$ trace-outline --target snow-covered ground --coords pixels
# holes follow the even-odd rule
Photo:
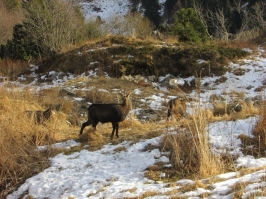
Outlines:
[[[115,17],[122,18],[128,14],[131,10],[132,8],[132,4],[130,0],[99,0],[89,1],[81,0],[79,1],[80,3],[79,4],[84,15],[86,20],[95,20],[97,16],[98,17],[99,17],[104,21],[108,22],[110,19]],[[158,2],[160,6],[160,10],[158,10],[159,14],[162,16],[164,13],[164,5],[166,0],[159,0]],[[142,6],[141,0],[137,5],[135,5],[137,10],[141,13],[144,13],[144,9]]]
[[[130,10],[130,5],[131,5],[129,0],[98,0],[96,1],[81,1],[80,4],[81,8],[86,20],[95,20],[98,16],[104,21],[108,20],[109,18],[117,16],[118,17],[124,17]]]
[[[216,182],[210,183],[204,188],[197,188],[188,192],[183,193],[176,191],[179,187],[196,183],[190,179],[183,179],[176,182],[175,185],[166,183],[153,181],[144,177],[145,169],[159,160],[169,166],[169,160],[165,154],[156,149],[144,152],[143,149],[149,144],[156,145],[160,139],[160,137],[144,140],[137,143],[133,143],[125,141],[116,145],[108,144],[101,149],[96,151],[88,151],[85,146],[83,150],[73,153],[69,155],[59,154],[54,157],[50,158],[51,166],[42,172],[28,179],[14,192],[7,197],[7,199],[18,199],[20,195],[25,194],[24,199],[28,198],[43,199],[45,198],[54,199],[117,198],[141,198],[146,193],[156,192],[156,194],[145,198],[159,199],[170,198],[176,196],[187,198],[202,198],[202,194],[207,193],[206,198],[213,198],[231,199],[234,191],[234,185],[241,183],[245,186],[242,198],[255,198],[253,193],[261,193],[259,195],[266,195],[265,186],[266,188],[266,159],[262,158],[256,159],[251,156],[246,156],[241,152],[240,147],[241,143],[237,136],[240,134],[247,134],[249,137],[258,117],[252,117],[244,120],[214,122],[208,126],[208,133],[213,147],[212,150],[217,153],[221,153],[227,150],[231,153],[239,156],[235,163],[236,168],[240,167],[253,168],[261,168],[246,175],[239,172],[234,172],[226,173],[216,176]],[[208,77],[201,80],[202,85],[208,82],[212,90],[201,94],[202,101],[208,101],[210,95],[233,91],[243,92],[247,96],[265,95],[265,89],[255,93],[255,89],[263,85],[266,75],[266,59],[262,56],[265,52],[260,48],[261,53],[258,57],[249,59],[242,60],[238,63],[229,65],[233,68],[241,68],[245,70],[244,76],[237,76],[229,72],[225,75],[228,80],[220,84],[214,83],[219,77]],[[130,8],[130,0],[100,0],[98,1],[86,1],[81,1],[82,10],[87,20],[95,17],[100,16],[102,20],[107,20],[112,16],[125,16]],[[49,85],[44,84],[36,86],[37,77],[33,70],[32,77],[36,77],[34,81],[28,85],[41,88],[61,85],[65,82],[77,77],[71,74],[69,74]],[[62,143],[58,143],[53,147],[65,147],[69,148],[81,144],[72,140]],[[159,105],[160,100],[164,99],[162,96],[154,94],[152,97]],[[191,92],[191,97],[195,96],[197,92]],[[166,133],[179,133],[168,130]],[[38,150],[44,150],[45,146],[38,148]],[[162,172],[161,178],[167,178]],[[138,96],[139,92],[137,88],[135,91]],[[96,74],[91,70],[91,76]],[[120,147],[124,150],[115,150]],[[26,78],[21,75],[21,79]],[[256,198],[266,198],[261,196]],[[206,178],[201,180],[205,182]],[[159,3],[164,3],[163,0]],[[192,78],[187,78],[186,81]]]
[[[244,134],[250,136],[258,117],[251,117],[246,119],[233,121],[220,121],[209,124],[208,128],[208,134],[210,138],[210,142],[213,146],[212,151],[216,153],[222,153],[226,151],[239,157],[235,162],[235,168],[261,168],[246,175],[239,172],[234,172],[226,173],[216,176],[216,182],[207,184],[206,188],[197,188],[188,192],[182,193],[176,190],[181,186],[197,183],[190,179],[183,179],[176,182],[175,185],[151,180],[144,177],[145,169],[159,160],[169,166],[169,159],[165,153],[161,153],[157,148],[150,151],[143,151],[144,147],[150,144],[154,145],[158,144],[160,137],[144,140],[137,143],[132,143],[129,141],[125,141],[116,145],[108,144],[98,151],[88,151],[85,146],[83,150],[73,153],[69,155],[59,154],[50,159],[51,163],[50,167],[37,175],[28,179],[20,186],[18,190],[9,195],[6,199],[17,199],[21,194],[25,194],[24,199],[28,196],[39,199],[49,198],[50,199],[64,199],[73,198],[77,199],[92,198],[140,198],[146,193],[157,193],[146,198],[169,198],[176,196],[187,198],[201,198],[202,194],[207,194],[206,198],[220,198],[227,199],[231,198],[234,191],[234,185],[242,183],[245,188],[241,198],[252,198],[254,193],[260,193],[256,195],[266,195],[265,189],[266,185],[265,181],[266,175],[266,158],[262,158],[256,159],[251,156],[246,156],[240,151],[241,143],[237,135]],[[214,83],[218,77],[206,77],[201,80],[203,86],[207,81],[212,89],[202,94],[201,97],[203,101],[208,101],[210,94],[220,94],[225,92],[234,91],[243,92],[247,96],[265,95],[265,89],[255,93],[255,89],[262,86],[266,76],[266,58],[263,57],[264,49],[258,48],[260,53],[257,57],[238,61],[239,63],[230,64],[231,69],[240,68],[246,71],[243,76],[237,76],[230,72],[225,73],[227,80],[219,85]],[[81,144],[71,140],[64,143],[58,143],[53,147],[71,147]],[[52,86],[56,86],[76,77],[71,75],[55,82]],[[150,98],[157,102],[164,99],[159,92],[158,94],[153,94]],[[175,130],[169,131],[169,129],[162,133],[179,133]],[[167,178],[164,173],[160,173],[161,178]],[[136,89],[135,94],[139,94],[140,90]],[[191,92],[191,97],[197,94]],[[201,181],[206,183],[206,178]],[[92,71],[90,75],[96,75]],[[46,146],[38,148],[41,150]],[[266,198],[261,196],[255,198]],[[35,86],[34,82],[30,85]],[[115,150],[119,148],[124,150]]]

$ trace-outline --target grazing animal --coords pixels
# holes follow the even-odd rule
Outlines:
[[[119,122],[122,122],[126,117],[130,109],[130,100],[129,102],[130,92],[127,96],[123,96],[123,103],[121,104],[93,104],[88,107],[88,120],[84,123],[82,125],[80,131],[80,135],[82,134],[83,130],[86,126],[92,125],[93,128],[96,129],[96,127],[99,122],[104,123],[108,123],[108,122],[112,123],[112,127],[113,127],[112,133],[110,137],[112,141],[114,135],[115,129],[116,131],[116,137],[119,138],[118,131],[119,126]]]
[[[48,110],[42,111],[27,111],[28,118],[29,117],[34,117],[34,120],[36,124],[42,124],[50,118],[52,114],[52,109],[50,108],[46,109]]]
[[[170,115],[173,120],[174,116],[175,115],[179,115],[177,116],[181,117],[186,115],[186,104],[184,99],[180,98],[176,98],[172,99],[168,102],[167,107],[168,111],[167,109],[167,120],[168,122]]]

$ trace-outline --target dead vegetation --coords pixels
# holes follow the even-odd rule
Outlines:
[[[265,157],[266,155],[266,134],[265,130],[266,120],[266,112],[263,105],[263,109],[262,109],[259,117],[255,126],[252,133],[254,135],[251,137],[244,135],[240,135],[239,137],[241,140],[243,146],[242,150],[244,154],[248,154],[259,158],[260,157]]]
[[[157,77],[170,73],[176,76],[182,74],[182,77],[192,76],[200,73],[204,76],[209,76],[210,74],[223,75],[229,68],[223,67],[231,61],[247,56],[248,53],[238,48],[232,48],[208,44],[197,45],[189,44],[183,44],[179,42],[166,43],[164,42],[148,38],[144,40],[120,36],[108,36],[89,42],[80,47],[58,55],[55,58],[44,60],[37,65],[43,66],[39,68],[38,72],[50,71],[52,68],[56,68],[61,71],[66,71],[77,74],[85,73],[90,70],[98,69],[98,76],[104,76],[105,73],[112,77],[120,77],[124,75],[154,75]],[[196,61],[199,59],[209,60],[200,64]]]
[[[1,177],[1,187],[7,192],[11,191],[25,179],[33,175],[34,168],[38,168],[38,173],[49,165],[48,158],[58,152],[57,150],[51,150],[44,152],[38,152],[35,150],[37,146],[48,145],[65,140],[74,139],[81,142],[82,146],[75,149],[71,149],[68,153],[72,150],[79,150],[84,146],[88,144],[87,150],[95,150],[99,149],[110,142],[110,136],[111,124],[99,124],[95,133],[89,127],[80,137],[78,136],[81,123],[84,118],[80,115],[82,109],[86,110],[88,106],[87,102],[120,102],[117,97],[117,90],[127,88],[133,91],[138,85],[133,82],[100,77],[101,78],[71,80],[65,85],[70,86],[76,85],[74,96],[71,95],[67,92],[58,92],[63,88],[44,89],[35,94],[34,89],[25,89],[20,92],[16,86],[11,84],[7,84],[1,89],[0,102],[1,142],[0,149],[4,154],[0,159],[0,166],[2,170]],[[193,114],[189,114],[186,119],[182,119],[177,122],[170,121],[165,124],[166,116],[166,106],[162,113],[157,110],[153,110],[154,114],[162,114],[157,121],[148,120],[142,121],[133,113],[129,114],[129,117],[122,122],[120,126],[120,138],[112,141],[112,144],[117,144],[124,141],[129,141],[135,143],[142,139],[147,139],[159,136],[166,133],[161,142],[161,146],[149,146],[152,148],[156,147],[163,151],[171,151],[169,156],[172,167],[166,169],[159,161],[154,167],[150,167],[146,172],[146,176],[152,179],[160,180],[158,176],[162,171],[166,172],[170,181],[185,177],[196,178],[212,176],[223,172],[227,169],[232,167],[232,158],[223,156],[217,157],[211,154],[205,127],[210,122],[221,120],[234,120],[238,118],[244,118],[257,114],[257,107],[251,104],[243,107],[240,112],[228,114],[214,115],[211,109],[198,108],[197,103],[191,101],[187,104],[193,103]],[[33,110],[44,110],[49,107],[53,107],[56,112],[44,125],[36,124],[27,117],[26,111]],[[142,93],[141,97],[133,93],[132,96],[132,108],[152,109],[148,106],[149,101],[145,102],[140,99],[153,95],[156,90],[148,87],[141,87]],[[257,140],[246,141],[246,143],[253,143],[260,139],[260,143],[264,142],[262,134],[258,133]],[[168,134],[168,127],[175,127],[178,134]],[[71,100],[76,95],[85,99],[78,103]],[[263,122],[261,126],[256,132],[263,132]],[[177,91],[171,91],[170,95],[175,95]],[[262,152],[266,148],[259,148]],[[84,88],[90,88],[86,91],[83,91]],[[14,171],[19,172],[14,176]],[[5,184],[10,184],[6,189]],[[11,87],[12,92],[8,91]]]
[[[44,107],[36,101],[33,94],[21,91],[9,91],[2,88],[0,96],[0,133],[1,137],[0,142],[0,150],[1,154],[0,161],[0,188],[1,190],[0,195],[2,199],[9,191],[15,190],[13,189],[20,184],[26,179],[46,168],[49,164],[48,158],[59,152],[58,150],[37,151],[36,147],[44,145],[50,145],[67,137],[63,135],[69,132],[78,131],[74,128],[69,126],[61,115],[60,110],[56,115],[52,115],[49,121],[46,121],[45,124],[39,124],[27,116],[27,110],[44,110]]]
[[[117,144],[126,140],[135,143],[142,139],[147,139],[165,134],[159,146],[150,146],[145,150],[150,150],[157,147],[164,152],[171,151],[169,156],[172,167],[165,169],[163,164],[159,162],[147,169],[146,176],[155,180],[160,180],[159,175],[163,170],[167,173],[169,181],[179,179],[184,177],[196,179],[203,177],[207,177],[222,173],[228,169],[232,169],[232,157],[218,156],[211,154],[205,127],[210,122],[224,120],[235,120],[260,114],[261,104],[255,106],[244,101],[244,96],[240,94],[236,98],[241,101],[241,109],[232,109],[230,104],[223,101],[220,106],[215,106],[211,109],[203,109],[196,103],[198,99],[188,102],[194,112],[185,119],[181,119],[178,123],[172,122],[165,123],[166,116],[166,106],[160,110],[156,110],[150,107],[147,98],[141,101],[144,97],[148,97],[159,91],[153,88],[147,87],[143,82],[139,84],[119,79],[102,77],[105,72],[114,76],[120,76],[121,74],[136,73],[150,74],[151,71],[146,72],[146,67],[154,66],[156,59],[163,59],[159,63],[161,68],[151,68],[157,77],[161,74],[165,74],[170,69],[179,74],[180,70],[167,67],[172,64],[167,62],[169,56],[175,57],[179,53],[190,54],[194,56],[193,52],[200,51],[209,52],[203,48],[189,50],[177,43],[178,48],[172,51],[167,48],[156,49],[150,41],[136,40],[120,37],[109,37],[85,45],[77,49],[61,54],[55,60],[47,60],[39,71],[48,71],[55,66],[59,70],[80,73],[84,70],[97,69],[98,78],[91,78],[81,77],[67,82],[64,87],[74,87],[73,91],[59,88],[44,89],[38,92],[31,88],[20,91],[16,85],[8,82],[0,93],[0,150],[1,154],[0,161],[0,189],[5,191],[0,192],[0,197],[13,190],[26,179],[49,166],[48,158],[59,152],[58,150],[50,150],[43,152],[35,151],[36,147],[70,139],[74,139],[81,142],[82,146],[72,150],[79,150],[88,144],[87,150],[96,150],[110,142],[109,133],[111,129],[111,124],[99,124],[96,132],[89,128],[79,137],[78,135],[81,123],[86,117],[86,111],[89,103],[115,103],[119,102],[117,95],[118,90],[131,91],[137,88],[142,90],[141,95],[132,94],[132,108],[140,108],[144,110],[141,116],[145,116],[151,113],[158,116],[155,120],[149,118],[145,121],[141,120],[139,115],[130,114],[128,118],[121,123],[120,139],[112,140],[111,144]],[[263,129],[265,124],[265,111],[254,130],[254,138],[241,137],[244,146],[249,146],[255,144],[256,147],[245,153],[256,154],[260,156],[265,155],[265,133]],[[26,110],[44,110],[49,107],[53,107],[56,113],[45,125],[39,125],[32,122],[26,116]],[[182,67],[195,66],[192,57],[180,58]],[[198,66],[190,68],[184,76],[194,74]],[[169,90],[171,94],[161,91],[165,96],[165,103],[167,95],[177,95],[176,91]],[[225,70],[221,65],[213,69],[222,74]],[[18,73],[19,66],[14,65],[14,71],[9,72],[7,68],[5,73]],[[178,134],[171,134],[168,127],[174,127]],[[72,101],[73,97],[79,97],[85,99],[79,102]],[[96,65],[90,63],[94,60],[101,60]],[[157,193],[147,193],[143,195],[151,196]],[[130,52],[135,58],[127,57]],[[210,99],[210,103],[216,103],[214,99]],[[103,66],[111,64],[111,67],[104,68]],[[94,52],[89,49],[99,48]],[[78,55],[78,51],[82,52],[82,56]],[[219,81],[226,81],[222,77]],[[117,60],[123,60],[119,62],[113,62]],[[218,60],[214,60],[214,66]],[[192,185],[191,189],[196,188]],[[71,153],[71,150],[65,153]]]

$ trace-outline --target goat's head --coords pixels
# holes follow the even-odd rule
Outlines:
[[[127,93],[121,94],[123,93],[119,93],[121,97],[122,101],[122,104],[124,104],[129,101],[129,100],[131,93],[130,91],[129,93],[125,94]]]

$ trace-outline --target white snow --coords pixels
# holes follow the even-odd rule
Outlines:
[[[141,151],[149,144],[157,145],[161,137],[157,137],[152,139],[142,140],[137,143],[133,143],[125,141],[116,145],[108,144],[98,151],[88,151],[85,146],[83,150],[68,155],[58,154],[57,156],[50,158],[51,166],[44,171],[28,179],[15,191],[6,198],[9,199],[17,199],[21,194],[25,193],[24,199],[29,195],[34,198],[42,199],[46,198],[53,199],[67,199],[71,197],[76,199],[93,198],[129,198],[138,197],[147,192],[157,192],[156,196],[151,196],[147,198],[166,198],[171,197],[163,194],[172,189],[176,189],[187,184],[191,184],[195,183],[193,180],[185,179],[177,181],[175,186],[168,187],[163,181],[156,182],[144,177],[144,173],[146,168],[158,161],[164,162],[166,167],[171,166],[167,153],[161,153],[157,148],[150,151]],[[212,147],[212,151],[218,154],[226,152],[237,157],[235,164],[236,168],[261,168],[261,170],[255,171],[241,176],[239,172],[233,172],[221,174],[216,177],[219,181],[210,185],[208,189],[199,188],[183,193],[174,193],[170,196],[181,196],[187,198],[198,198],[203,194],[207,194],[209,198],[232,198],[232,187],[238,183],[249,183],[245,188],[243,198],[250,198],[254,192],[259,193],[264,191],[261,188],[265,187],[265,183],[261,179],[266,178],[266,158],[262,157],[257,159],[252,156],[244,155],[241,151],[241,141],[237,138],[241,134],[251,136],[252,130],[257,121],[258,117],[250,117],[250,118],[233,121],[222,121],[210,123],[206,128],[209,136]],[[240,89],[248,96],[263,95],[266,91],[254,92],[254,89],[260,86],[264,78],[266,71],[266,58],[258,56],[255,62],[251,59],[241,60],[240,63],[230,64],[230,67],[235,68],[240,67],[248,71],[242,77],[237,77],[231,72],[226,73],[227,81],[218,85],[214,84],[215,78],[205,77],[202,82],[208,81],[213,85],[212,93],[223,93],[224,89],[229,89],[228,84],[232,82],[230,89],[231,91]],[[156,109],[160,107],[165,95],[159,94],[154,94],[147,98],[140,99],[140,101],[149,101],[151,108]],[[66,147],[70,148],[80,144],[72,140],[61,143],[57,143],[51,147]],[[201,97],[203,101],[207,101],[210,93],[205,92]],[[176,133],[176,128],[169,127],[167,133]],[[168,178],[163,171],[158,175],[162,179]],[[134,93],[141,96],[141,89],[135,89]],[[119,147],[126,149],[119,152],[114,150]],[[138,115],[139,108],[131,111]],[[54,82],[54,87],[63,82]],[[89,79],[94,74],[92,71],[88,76]],[[252,86],[253,89],[244,89],[248,86]],[[42,151],[46,146],[37,148]],[[191,93],[192,98],[196,93]],[[69,78],[75,78],[73,75]],[[75,100],[81,100],[79,97]]]
[[[149,144],[157,145],[161,137],[143,140],[137,143],[133,143],[125,141],[117,145],[107,144],[102,149],[95,151],[82,150],[69,155],[59,154],[54,157],[50,158],[50,167],[36,175],[28,179],[15,191],[6,197],[9,199],[18,199],[20,195],[25,194],[24,199],[28,198],[45,199],[43,198],[56,199],[67,199],[104,198],[108,199],[119,198],[137,198],[150,191],[158,194],[146,198],[170,198],[174,196],[178,196],[188,198],[201,198],[201,194],[207,193],[205,198],[218,198],[227,199],[232,198],[232,188],[236,183],[250,182],[245,188],[242,198],[250,198],[255,191],[265,193],[265,189],[266,183],[261,179],[266,178],[266,158],[256,158],[244,155],[240,149],[241,143],[237,135],[244,134],[250,136],[253,128],[257,121],[257,117],[252,117],[247,119],[232,121],[222,121],[209,124],[207,130],[212,146],[212,151],[216,153],[228,152],[233,155],[237,155],[238,157],[234,164],[238,168],[261,168],[261,170],[252,172],[248,174],[240,176],[240,172],[232,172],[218,175],[216,177],[219,181],[210,185],[207,189],[199,188],[185,193],[175,192],[171,195],[164,195],[164,193],[185,185],[196,183],[190,179],[181,179],[171,186],[166,183],[153,181],[144,177],[144,173],[146,168],[158,161],[164,162],[166,167],[170,165],[169,160],[166,155],[161,153],[157,148],[150,151],[142,151],[143,148]],[[203,77],[201,81],[202,85],[207,82],[212,89],[200,95],[202,102],[207,102],[211,94],[217,94],[221,95],[226,92],[235,91],[242,92],[247,96],[265,95],[265,89],[255,93],[255,89],[261,86],[265,80],[266,74],[266,58],[263,57],[264,49],[259,47],[261,54],[257,58],[252,57],[229,65],[232,69],[241,68],[245,70],[244,76],[240,76],[234,75],[232,71],[226,73],[227,80],[222,83],[216,84],[217,77]],[[88,1],[80,3],[84,14],[87,20],[99,16],[104,20],[108,20],[113,15],[124,16],[129,10],[129,0],[102,0],[98,1],[93,1],[93,5]],[[30,86],[36,87],[36,90],[63,85],[65,82],[75,78],[74,75],[69,74],[62,79],[58,79],[49,84],[37,85],[37,76],[35,72],[38,67],[31,65],[32,77],[36,77]],[[148,99],[140,99],[139,102],[149,100],[152,109],[160,108],[162,100],[165,100],[163,95],[152,94]],[[80,144],[72,140],[56,144],[51,147],[65,147],[70,148]],[[97,71],[88,71],[89,75],[82,74],[80,77],[85,77],[90,78],[97,75]],[[178,82],[189,82],[196,77],[190,77],[188,78],[181,78]],[[168,127],[168,133],[176,133],[176,128]],[[141,96],[141,90],[135,89],[135,94]],[[192,98],[197,95],[196,91],[189,94]],[[118,152],[114,150],[119,147],[126,149]],[[168,74],[164,77],[160,77],[159,82],[166,78],[171,74]],[[136,109],[131,111],[137,114],[141,109]],[[167,178],[163,172],[160,175],[161,178]],[[100,8],[100,12],[93,11],[94,8]],[[36,150],[42,150],[46,148],[44,145]],[[160,5],[165,1],[160,0]],[[41,80],[48,77],[42,76]],[[83,100],[76,97],[77,101]],[[199,60],[200,64],[205,60]],[[51,70],[50,75],[55,73]],[[25,80],[24,75],[20,78]],[[0,87],[4,84],[0,82]],[[266,197],[256,197],[265,199]]]

